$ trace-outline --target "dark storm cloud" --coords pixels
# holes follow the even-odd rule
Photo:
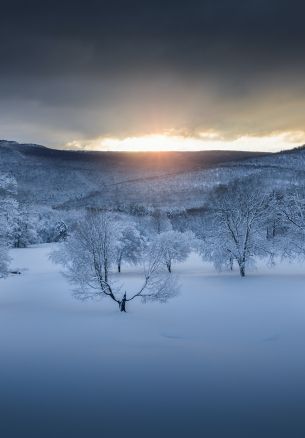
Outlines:
[[[305,31],[303,23],[305,8],[301,2],[268,0],[196,1],[185,2],[174,1],[84,2],[12,2],[2,5],[0,17],[0,54],[1,58],[0,79],[0,129],[13,134],[15,128],[16,138],[24,133],[47,143],[68,141],[76,137],[113,136],[154,131],[173,128],[194,134],[203,129],[216,129],[228,136],[250,132],[255,134],[266,133],[276,130],[302,129],[305,101],[304,79],[305,69]]]

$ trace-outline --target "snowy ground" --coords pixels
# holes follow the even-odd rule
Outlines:
[[[195,257],[176,268],[181,286],[180,295],[166,304],[131,302],[127,314],[121,314],[111,301],[81,303],[71,297],[72,287],[60,273],[60,268],[48,260],[49,245],[12,251],[13,267],[22,268],[23,273],[0,281],[0,342],[1,354],[0,377],[0,436],[4,438],[17,437],[63,438],[128,437],[244,437],[305,437],[305,266],[279,266],[273,270],[259,270],[243,280],[236,274],[219,274]],[[137,272],[129,271],[124,277],[129,282],[136,280]]]

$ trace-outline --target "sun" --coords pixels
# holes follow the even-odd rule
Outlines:
[[[106,138],[101,141],[101,149],[106,150],[110,150],[134,152],[141,152],[145,151],[152,152],[168,151],[185,150],[186,145],[183,137],[173,136],[161,134],[151,134],[153,135],[148,135],[136,137],[127,137],[122,139],[110,138]],[[193,147],[196,145],[192,145]]]

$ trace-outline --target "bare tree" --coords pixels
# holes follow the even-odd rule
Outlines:
[[[74,234],[68,238],[52,256],[53,260],[63,264],[67,269],[67,275],[71,282],[79,286],[74,296],[82,300],[96,298],[107,297],[116,303],[122,312],[126,312],[127,303],[137,298],[141,298],[144,302],[149,301],[157,301],[164,302],[176,294],[176,287],[175,280],[162,271],[160,255],[156,253],[147,253],[143,265],[143,283],[136,291],[127,293],[123,285],[116,282],[115,277],[110,270],[116,260],[116,246],[121,237],[120,227],[111,214],[89,214],[85,220],[78,224]]]

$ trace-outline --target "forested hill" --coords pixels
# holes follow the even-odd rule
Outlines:
[[[291,173],[302,172],[305,153],[303,149],[277,154],[267,154],[238,151],[222,151],[139,153],[76,151],[57,150],[34,144],[23,144],[1,140],[0,145],[0,171],[14,175],[18,183],[19,201],[31,204],[67,209],[91,206],[99,207],[133,203],[145,204],[156,206],[190,208],[202,204],[202,200],[209,189],[216,184],[224,183],[232,178],[259,172],[263,173],[264,178],[275,179],[277,185],[279,179],[291,179]]]
[[[61,150],[48,148],[44,146],[33,144],[25,144],[12,141],[0,140],[0,147],[1,159],[3,155],[9,160],[15,161],[23,157],[29,160],[33,160],[33,164],[41,163],[47,165],[51,163],[56,164],[60,163],[64,167],[74,167],[79,165],[86,170],[91,164],[93,170],[105,170],[105,168],[111,166],[114,170],[123,169],[127,172],[133,172],[140,171],[153,173],[163,171],[163,172],[186,171],[197,169],[204,169],[222,163],[235,160],[241,160],[266,154],[242,151],[209,151],[187,152],[119,152]]]

